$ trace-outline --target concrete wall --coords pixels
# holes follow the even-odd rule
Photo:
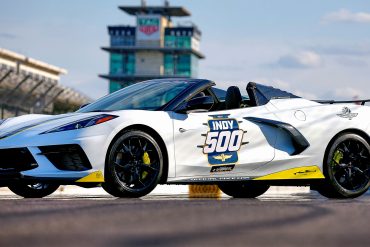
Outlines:
[[[141,75],[163,75],[164,68],[163,67],[164,62],[163,55],[161,52],[151,51],[138,51],[140,52],[136,52],[136,59],[135,63],[136,67],[136,74]]]

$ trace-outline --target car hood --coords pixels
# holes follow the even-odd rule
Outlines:
[[[45,131],[67,124],[71,123],[75,121],[81,120],[91,116],[100,115],[101,113],[94,112],[92,113],[71,113],[59,115],[52,115],[32,114],[6,119],[0,126],[0,135],[2,135],[11,132],[25,131],[29,130],[38,131]]]

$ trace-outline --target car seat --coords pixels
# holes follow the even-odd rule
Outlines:
[[[227,90],[225,100],[225,105],[226,109],[236,109],[241,107],[242,97],[239,88],[235,86],[230,86]]]

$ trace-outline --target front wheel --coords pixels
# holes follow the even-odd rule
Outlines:
[[[138,130],[130,130],[125,132],[118,138],[114,142],[109,152],[105,170],[105,182],[101,186],[110,194],[117,197],[138,197],[145,196],[153,190],[159,182],[162,174],[164,160],[161,148],[154,138],[145,132]]]
[[[226,194],[235,198],[254,198],[259,196],[263,194],[268,190],[270,186],[265,184],[249,182],[228,182],[230,183],[225,183],[219,184],[219,189]]]
[[[340,136],[335,140],[329,149],[324,165],[324,170],[326,177],[325,182],[317,187],[317,191],[322,195],[329,198],[355,198],[365,193],[368,189],[370,185],[370,146],[365,139],[358,135],[349,133]]]
[[[42,198],[47,196],[51,194],[56,191],[59,187],[60,186],[56,184],[36,183],[32,184],[20,183],[16,183],[14,184],[9,186],[8,188],[14,193],[22,197],[27,198]]]

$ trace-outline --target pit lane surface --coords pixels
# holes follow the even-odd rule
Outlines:
[[[0,195],[0,246],[162,246],[304,246],[369,246],[370,194],[354,200],[328,200],[314,193],[301,193],[288,195],[276,194],[268,194],[256,199],[232,199],[226,196],[219,199],[208,199],[204,198],[190,199],[185,194],[177,195],[150,195],[141,199],[118,199],[105,195],[57,195],[42,199],[21,199],[12,195]]]

